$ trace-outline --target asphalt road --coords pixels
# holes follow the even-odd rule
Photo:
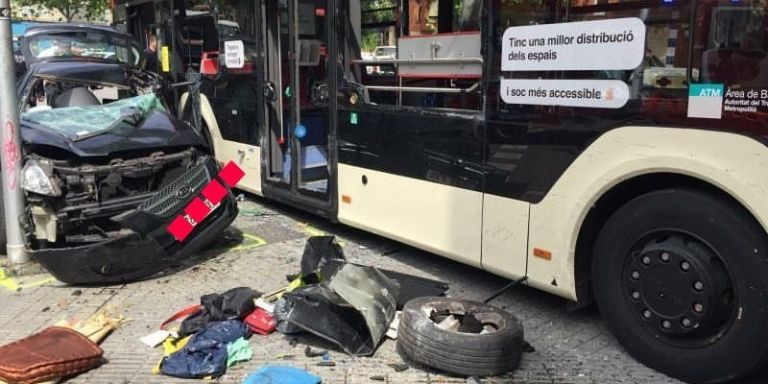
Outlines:
[[[107,309],[125,316],[127,321],[102,343],[108,363],[99,368],[71,379],[72,383],[172,383],[185,381],[152,374],[151,369],[163,355],[160,349],[152,349],[140,343],[138,339],[156,329],[162,321],[176,311],[198,302],[201,295],[240,286],[249,286],[259,291],[268,292],[285,285],[287,274],[297,272],[306,239],[312,235],[333,234],[339,238],[346,255],[351,261],[450,282],[449,296],[478,300],[488,296],[509,282],[494,275],[367,233],[331,223],[325,220],[255,198],[240,202],[241,213],[233,226],[214,244],[188,263],[164,275],[132,284],[107,287],[73,287],[64,285],[44,275],[0,279],[0,345],[35,332],[64,318],[85,318],[97,311]],[[626,354],[607,330],[595,308],[587,308],[572,312],[566,311],[566,301],[521,285],[505,293],[492,303],[516,315],[523,323],[526,339],[536,351],[524,354],[520,368],[506,376],[482,379],[486,383],[671,383],[675,381],[642,365]],[[248,362],[234,366],[216,382],[237,383],[264,363],[296,366],[320,375],[326,383],[378,383],[371,376],[382,376],[387,383],[464,383],[467,379],[414,368],[398,373],[389,365],[401,362],[392,340],[386,340],[371,358],[351,358],[339,352],[330,352],[336,367],[321,367],[316,365],[321,359],[304,356],[305,342],[323,348],[316,340],[305,338],[293,347],[288,338],[278,333],[267,337],[254,336],[251,341],[255,356]]]

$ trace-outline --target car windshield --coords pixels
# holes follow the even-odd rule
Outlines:
[[[131,126],[136,126],[153,112],[166,110],[161,101],[153,94],[147,94],[117,101],[108,104],[102,105],[49,109],[26,113],[22,114],[22,121],[45,127],[73,140],[80,140],[109,131],[123,124],[127,124]]]
[[[86,57],[118,62],[134,66],[139,66],[142,59],[142,52],[128,40],[99,31],[66,31],[68,32],[47,33],[25,37],[28,41],[30,53],[33,59]]]

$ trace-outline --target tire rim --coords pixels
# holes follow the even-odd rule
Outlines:
[[[629,251],[622,270],[623,296],[633,312],[639,324],[656,338],[674,346],[684,348],[695,348],[712,343],[726,332],[735,319],[737,305],[736,290],[724,260],[712,247],[694,235],[678,230],[663,230],[650,233],[640,238]]]
[[[447,302],[443,303],[428,303],[422,306],[421,309],[425,316],[437,327],[450,332],[483,335],[497,333],[502,326],[503,320],[499,314],[487,308],[466,308],[463,304],[456,302]],[[453,326],[448,326],[454,321]]]

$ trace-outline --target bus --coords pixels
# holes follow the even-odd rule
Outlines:
[[[137,35],[169,36],[160,45],[175,45],[162,56],[166,74],[201,73],[201,100],[180,96],[179,114],[200,110],[203,132],[220,162],[234,161],[247,172],[238,188],[470,265],[584,305],[596,303],[612,332],[628,352],[645,364],[668,375],[691,382],[713,383],[740,379],[756,373],[768,360],[768,176],[768,16],[765,0],[319,0],[139,1],[115,2],[115,25]],[[222,37],[215,32],[217,18],[237,23],[240,32]],[[375,57],[376,47],[393,47],[391,56]],[[194,22],[184,16],[184,8],[196,11]],[[213,21],[200,23],[201,12]]]

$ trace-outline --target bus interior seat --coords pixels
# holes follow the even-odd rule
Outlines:
[[[54,98],[52,105],[53,108],[76,107],[101,105],[101,103],[97,97],[86,87],[77,87],[65,91]]]

